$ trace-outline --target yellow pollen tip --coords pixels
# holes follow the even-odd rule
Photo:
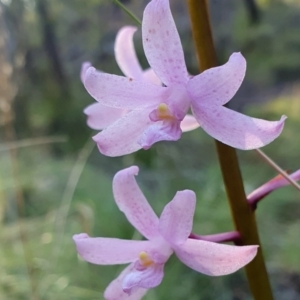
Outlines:
[[[154,263],[146,252],[142,251],[144,252],[140,252],[139,257],[140,263],[145,267],[147,267],[153,264]]]
[[[158,108],[158,112],[162,114],[167,114],[168,112],[168,106],[164,103],[160,103],[162,104],[159,104]]]
[[[173,119],[173,116],[171,115],[168,107],[167,104],[163,103],[162,103],[158,105],[157,112],[159,118],[163,120],[163,119],[167,120],[169,119]]]

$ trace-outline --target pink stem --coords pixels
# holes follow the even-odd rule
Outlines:
[[[247,198],[248,203],[254,211],[256,209],[257,203],[270,193],[275,190],[290,184],[285,178],[279,175],[261,186],[248,195]],[[228,232],[210,235],[199,235],[192,233],[190,234],[189,238],[219,243],[226,242],[233,242],[239,245],[240,241],[240,236],[239,232],[235,231],[230,231],[232,232]],[[294,180],[300,180],[300,169],[288,176]]]
[[[291,184],[285,178],[280,175],[279,175],[261,186],[248,195],[247,198],[248,203],[254,211],[256,209],[257,203],[270,193],[275,190],[288,185]],[[289,177],[296,181],[300,180],[300,170],[298,170],[293,173],[289,175]]]

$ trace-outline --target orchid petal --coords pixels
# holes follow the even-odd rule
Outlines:
[[[180,123],[177,121],[172,121],[168,122],[157,122],[153,124],[146,129],[141,137],[141,138],[138,143],[139,143],[144,150],[148,149],[155,143],[161,141],[177,141],[181,136],[182,132],[180,128]]]
[[[164,264],[154,264],[148,267],[147,267],[142,270],[136,270],[136,269],[126,275],[122,283],[122,287],[125,293],[131,294],[137,288],[141,288],[148,289],[153,288],[159,285],[161,282],[164,276]]]
[[[143,45],[146,56],[150,65],[162,82],[168,86],[173,83],[181,83],[185,84],[189,78],[186,67],[182,48],[180,38],[175,25],[170,9],[168,0],[152,0],[145,9],[143,19],[142,27]]]
[[[282,116],[279,121],[270,121],[249,117],[240,113],[231,110],[225,107],[197,105],[192,103],[192,110],[194,115],[202,128],[205,131],[214,138],[229,146],[244,150],[256,149],[266,145],[271,142],[280,135],[284,125],[285,116]]]
[[[153,84],[161,86],[162,85],[161,81],[155,73],[151,68],[148,69],[143,72],[143,77],[145,81]]]
[[[137,110],[129,112],[115,122],[104,130],[93,137],[93,140],[96,142],[100,152],[105,155],[114,157],[115,156],[119,156],[131,153],[141,149],[141,145],[138,143],[142,135],[145,130],[152,122],[148,117],[151,110]]]
[[[256,255],[258,246],[236,246],[220,244],[201,240],[189,239],[181,245],[174,248],[177,257],[185,264],[192,269],[210,276],[217,276],[226,275],[234,272],[248,264]]]
[[[180,124],[180,125],[182,132],[187,132],[195,129],[199,127],[200,126],[198,122],[197,121],[194,116],[187,114],[184,118]]]
[[[91,63],[89,62],[83,62],[81,67],[80,76],[81,81],[84,85],[84,83],[86,72],[91,66]]]
[[[138,61],[134,47],[133,40],[133,36],[137,29],[136,27],[130,26],[123,26],[119,31],[116,38],[115,45],[115,54],[116,60],[120,68],[126,77],[137,79],[142,78],[143,74],[141,67]]]
[[[140,300],[147,293],[147,289],[139,288],[134,289],[134,291],[129,295],[123,291],[122,287],[122,283],[126,275],[133,271],[134,269],[134,263],[132,263],[124,269],[116,279],[112,281],[106,289],[104,293],[104,298],[107,300]]]
[[[244,78],[246,70],[246,61],[242,54],[238,53],[233,53],[230,57],[228,62],[221,66],[209,69],[198,75],[192,78],[187,84],[187,88],[191,96],[193,102],[198,102],[199,104],[212,105],[223,105],[227,103],[236,93],[240,86]]]
[[[88,116],[87,121],[88,126],[93,129],[100,130],[101,130],[109,126],[122,117],[123,114],[126,113],[126,110],[105,106],[100,103],[95,103],[90,105],[84,109],[84,113]]]
[[[143,108],[152,105],[157,105],[162,102],[167,97],[168,89],[160,86],[150,84],[130,78],[98,72],[95,68],[91,67],[86,71],[85,80],[85,87],[92,97],[104,105],[117,108],[132,109]]]
[[[161,215],[159,223],[159,229],[162,236],[169,242],[174,245],[178,245],[186,241],[192,230],[193,222],[193,217],[195,209],[196,201],[196,197],[194,192],[190,190],[178,191],[173,199],[173,200],[166,205]]]
[[[136,182],[135,177],[138,173],[139,169],[135,166],[119,171],[115,176],[113,180],[113,191],[115,200],[119,208],[126,216],[128,220],[142,235],[148,239],[154,239],[159,236],[158,227],[159,222],[158,218],[149,204]]]
[[[132,262],[136,260],[140,252],[145,251],[151,251],[152,247],[151,242],[147,241],[141,241],[125,240],[113,238],[100,238],[102,237],[92,238],[87,235],[87,234],[83,233],[72,236],[76,246],[78,252],[83,259],[89,262],[94,264],[105,265],[124,264]]]

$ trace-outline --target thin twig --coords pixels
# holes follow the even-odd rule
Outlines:
[[[136,16],[128,9],[118,0],[113,0],[118,6],[126,12],[128,16],[134,20],[140,27],[142,24],[141,20]]]
[[[68,214],[73,197],[75,191],[78,183],[87,161],[93,150],[95,145],[95,143],[89,138],[84,146],[79,153],[76,161],[70,173],[68,180],[62,199],[60,207],[58,209],[55,222],[55,231],[54,231],[57,235],[57,240],[55,248],[53,253],[56,260],[59,255],[64,234],[66,222]]]
[[[279,173],[288,181],[289,181],[291,185],[297,189],[299,192],[300,190],[300,185],[285,171],[278,165],[268,156],[261,150],[259,149],[255,149],[256,152],[272,167]]]
[[[11,162],[12,170],[12,177],[14,182],[15,190],[15,194],[16,210],[18,219],[17,221],[19,233],[20,241],[23,249],[24,257],[28,274],[31,291],[30,299],[35,300],[39,299],[37,292],[37,281],[35,280],[34,271],[32,263],[33,258],[31,251],[27,242],[27,235],[21,223],[21,219],[24,214],[24,206],[25,206],[22,186],[20,181],[19,172],[19,166],[17,156],[17,149],[9,149],[9,153]],[[16,136],[13,128],[11,123],[7,123],[5,126],[6,140],[13,140]]]
[[[72,169],[69,175],[68,181],[65,188],[62,198],[61,204],[57,211],[57,214],[55,220],[55,225],[54,232],[56,239],[53,251],[53,259],[50,260],[53,261],[53,265],[56,266],[58,261],[59,256],[61,252],[63,241],[66,223],[73,196],[80,178],[85,166],[87,161],[93,150],[95,145],[95,144],[90,137],[84,146],[79,153]],[[52,283],[49,283],[48,287],[45,288],[43,292],[43,297],[45,297],[48,292],[49,288]]]
[[[1,144],[0,145],[0,152],[7,151],[14,149],[22,148],[27,147],[42,145],[46,144],[61,143],[67,142],[67,138],[63,136],[55,136],[51,137],[47,137],[35,138],[25,139],[8,142]]]
[[[79,153],[71,171],[69,175],[68,179],[62,198],[60,207],[58,208],[55,220],[55,227],[54,231],[56,238],[56,242],[54,248],[53,254],[54,260],[54,265],[56,265],[62,246],[65,229],[67,219],[72,200],[78,183],[87,161],[94,148],[95,143],[89,138]]]

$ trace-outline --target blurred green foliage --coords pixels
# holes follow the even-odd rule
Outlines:
[[[79,78],[80,64],[88,59],[98,68],[110,73],[121,74],[113,58],[113,46],[116,32],[122,26],[133,22],[109,0],[22,1],[12,0],[10,5],[2,5],[8,39],[8,60],[13,68],[12,84],[18,88],[12,105],[15,117],[13,125],[17,138],[34,137],[51,134],[68,136],[68,142],[51,146],[33,146],[17,150],[18,173],[14,174],[14,160],[8,151],[0,151],[0,299],[29,299],[32,287],[35,291],[38,299],[74,299],[79,300],[102,299],[102,292],[110,281],[122,270],[122,266],[103,267],[88,264],[78,257],[71,236],[84,231],[93,236],[128,238],[139,237],[112,200],[111,180],[116,171],[133,164],[140,165],[140,173],[137,179],[148,200],[158,215],[179,189],[191,189],[196,192],[198,201],[194,222],[194,233],[211,234],[233,229],[212,139],[199,129],[185,134],[178,143],[159,143],[150,149],[119,158],[104,158],[95,147],[90,156],[91,145],[87,140],[92,131],[86,127],[82,109],[93,101],[83,88]],[[300,39],[299,32],[300,9],[296,2],[280,1],[260,1],[261,17],[259,24],[250,25],[243,2],[233,1],[211,2],[214,32],[220,63],[225,62],[232,51],[242,51],[248,62],[248,71],[244,84],[232,102],[232,107],[246,111],[249,115],[276,120],[283,113],[289,117],[282,135],[264,150],[283,168],[293,170],[299,168],[299,117]],[[259,205],[257,213],[258,224],[276,299],[297,300],[300,296],[299,238],[300,218],[299,194],[290,186],[275,192]],[[250,299],[249,292],[243,270],[229,276],[213,278],[202,275],[190,270],[173,257],[166,265],[166,274],[162,285],[148,293],[145,299],[151,300],[170,299],[201,299],[209,300]],[[253,152],[238,152],[247,193],[277,174]],[[198,72],[184,1],[171,2],[181,36],[189,69],[193,74]],[[132,0],[125,4],[141,18],[146,1]],[[143,54],[139,32],[136,37],[138,56],[144,68],[148,66]],[[24,197],[24,206],[19,219],[16,202],[18,188]],[[0,144],[7,143],[4,127],[0,127]]]

